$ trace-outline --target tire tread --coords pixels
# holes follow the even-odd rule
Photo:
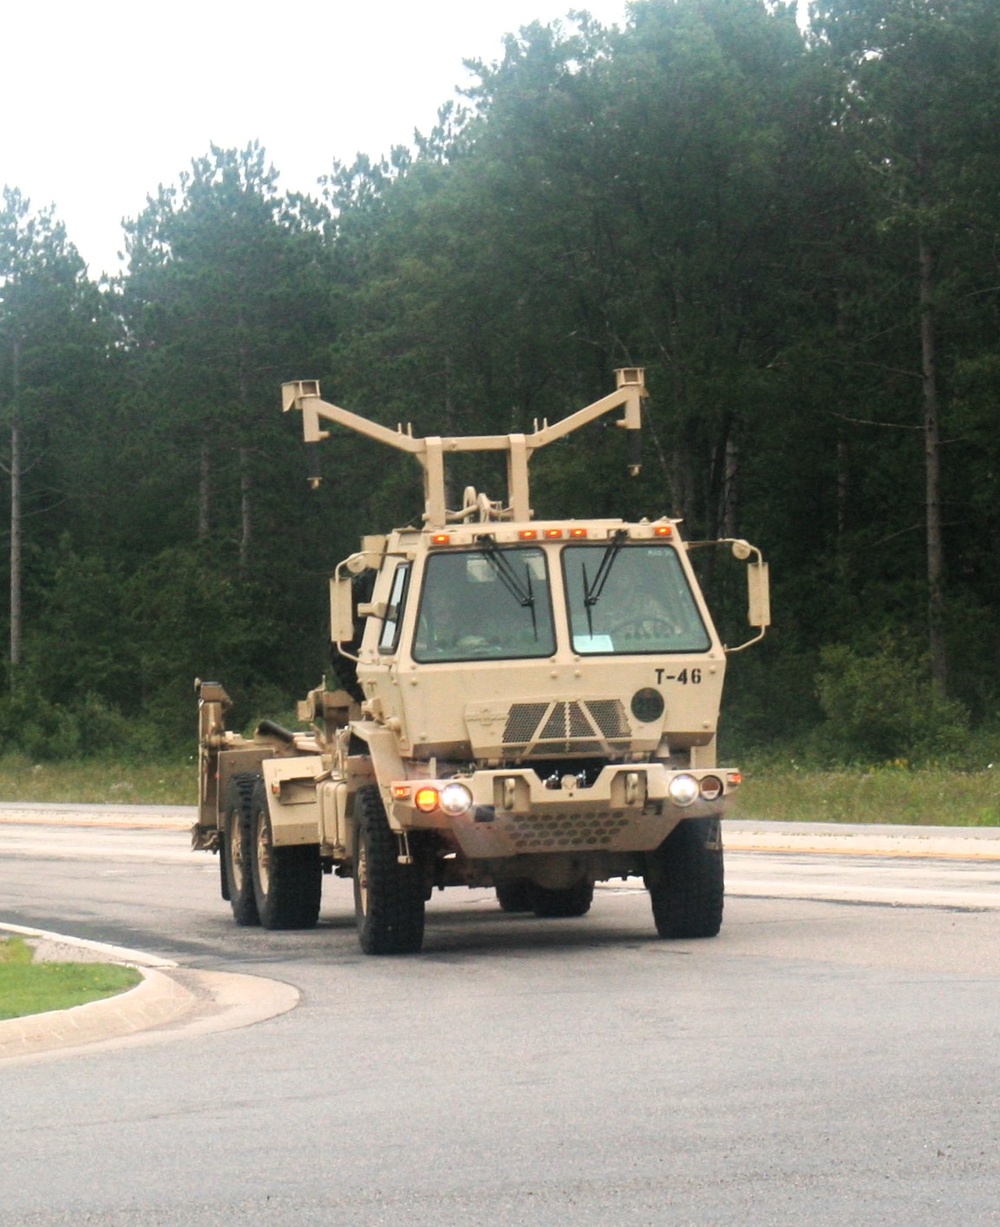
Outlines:
[[[724,903],[724,865],[719,820],[715,818],[693,818],[682,821],[651,857],[647,881],[657,933],[664,938],[703,938],[716,936],[721,928]]]
[[[417,953],[422,948],[425,917],[424,883],[416,865],[399,865],[397,840],[388,823],[378,786],[370,783],[359,789],[356,799],[358,814],[355,863],[355,901],[360,945],[365,954],[375,955]],[[363,838],[366,842],[367,876],[367,911],[364,910],[359,882],[357,848]]]
[[[228,898],[236,925],[243,927],[257,926],[260,921],[254,889],[252,869],[247,860],[250,854],[252,818],[252,797],[255,784],[260,778],[256,772],[243,772],[232,775],[227,790],[221,855],[224,859],[221,871],[224,897]],[[232,849],[231,830],[234,820],[241,824],[242,844],[244,859],[242,889],[237,891],[232,867]]]
[[[309,929],[316,926],[320,909],[322,886],[322,867],[318,845],[314,844],[275,847],[271,841],[268,889],[264,890],[258,853],[257,825],[262,821],[267,823],[268,835],[271,840],[271,825],[263,780],[258,777],[251,803],[252,874],[256,904],[261,924],[271,930]]]

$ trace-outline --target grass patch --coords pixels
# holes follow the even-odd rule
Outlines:
[[[1000,779],[994,770],[963,773],[941,769],[914,769],[893,765],[865,770],[822,771],[775,763],[745,770],[744,782],[734,799],[731,817],[775,821],[828,822],[901,825],[1000,826]]]
[[[161,763],[147,761],[123,762],[101,759],[34,762],[22,753],[0,755],[0,796],[6,801],[67,803],[193,805],[197,798],[197,770],[194,758],[181,758]]]
[[[0,1019],[11,1019],[58,1009],[63,1009],[116,995],[138,984],[142,977],[136,969],[113,964],[95,963],[32,963],[33,950],[22,938],[12,937],[0,942]]]
[[[743,763],[744,783],[735,796],[732,817],[758,820],[964,826],[1000,826],[1000,770],[960,771],[941,768],[911,768],[900,763],[873,768],[825,770],[777,757]],[[165,762],[117,762],[102,759],[36,763],[22,754],[0,755],[0,798],[6,801],[155,805],[195,805],[197,790],[194,756]]]

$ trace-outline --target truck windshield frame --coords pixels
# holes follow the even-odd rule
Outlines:
[[[659,542],[614,543],[613,566],[608,566],[608,543],[567,544],[560,552],[567,599],[572,650],[579,655],[657,655],[703,653],[711,648],[711,636],[698,607],[687,575],[675,547]],[[599,590],[593,579],[604,566]]]
[[[425,564],[411,654],[414,661],[422,664],[472,661],[548,658],[555,653],[556,643],[546,551],[537,547],[501,546],[486,540],[480,548],[430,553]]]

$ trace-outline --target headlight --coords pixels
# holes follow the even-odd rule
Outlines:
[[[672,778],[668,785],[668,793],[674,804],[683,807],[691,805],[699,796],[699,783],[692,775],[682,774]]]
[[[458,816],[468,811],[472,806],[473,800],[471,792],[464,784],[452,782],[445,785],[440,792],[440,809],[449,816]]]
[[[702,799],[708,802],[713,802],[718,799],[723,792],[723,785],[721,780],[714,776],[706,776],[701,780],[700,789]]]

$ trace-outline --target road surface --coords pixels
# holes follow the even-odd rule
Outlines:
[[[424,956],[371,960],[357,951],[347,883],[328,880],[320,926],[313,932],[280,934],[236,928],[219,897],[215,859],[189,853],[180,822],[108,828],[86,812],[74,822],[0,822],[0,920],[136,948],[177,964],[179,976],[238,975],[289,986],[299,1004],[267,1020],[223,1030],[169,1025],[159,1039],[0,1066],[0,1227],[42,1227],[85,1222],[93,1227],[327,1224],[662,1224],[716,1227],[788,1224],[1000,1224],[1000,1007],[1000,864],[977,844],[961,856],[835,851],[736,851],[742,832],[731,831],[726,918],[721,937],[706,942],[656,940],[645,893],[625,885],[600,889],[588,918],[546,922],[500,913],[489,891],[446,891],[431,903]]]

